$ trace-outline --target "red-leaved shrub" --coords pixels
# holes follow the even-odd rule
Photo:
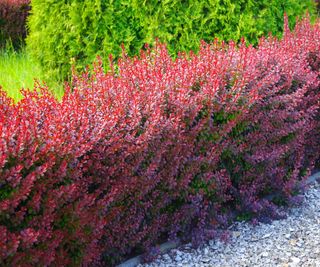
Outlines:
[[[271,37],[261,39],[258,47],[221,43],[217,41],[211,44],[202,43],[199,54],[179,55],[176,60],[171,59],[164,45],[159,44],[153,49],[142,52],[139,58],[130,59],[124,54],[121,60],[105,74],[99,62],[92,73],[74,77],[72,87],[68,87],[61,102],[57,101],[44,85],[36,85],[37,92],[23,91],[24,99],[16,104],[1,91],[0,101],[0,265],[23,266],[112,265],[130,254],[148,251],[158,242],[168,238],[191,238],[195,244],[218,235],[220,229],[231,221],[235,210],[261,220],[281,216],[274,203],[263,198],[270,193],[276,193],[282,202],[296,203],[303,188],[302,181],[310,172],[319,154],[319,98],[320,22],[312,25],[304,18],[291,33],[286,22],[282,41]]]
[[[26,19],[30,9],[30,0],[1,0],[0,3],[0,46],[4,46],[7,41],[11,40],[14,46],[20,45],[23,40],[26,36]]]

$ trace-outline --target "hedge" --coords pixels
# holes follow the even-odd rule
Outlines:
[[[243,35],[248,42],[255,44],[262,35],[266,35],[270,32],[275,35],[280,36],[282,32],[284,11],[288,14],[290,27],[293,27],[296,17],[304,15],[307,9],[313,18],[316,12],[315,2],[311,0],[264,0],[260,1],[248,0],[216,0],[182,1],[172,0],[164,1],[152,0],[148,1],[128,0],[103,1],[99,0],[68,0],[64,1],[54,0],[33,0],[31,14],[28,23],[30,33],[27,39],[27,45],[31,54],[41,63],[48,77],[66,78],[71,72],[71,64],[75,65],[77,70],[82,71],[99,55],[104,59],[104,63],[109,66],[108,57],[111,53],[116,60],[121,53],[122,42],[129,55],[137,55],[145,43],[154,44],[155,38],[159,38],[159,42],[166,43],[171,56],[181,51],[199,51],[199,40],[212,41],[215,37],[223,40],[232,40],[239,41]]]
[[[210,44],[202,42],[199,53],[181,54],[173,61],[165,45],[159,44],[132,59],[124,53],[117,65],[111,65],[105,74],[100,61],[94,65],[94,72],[73,77],[73,85],[66,87],[66,92],[60,103],[45,86],[38,84],[35,91],[23,91],[24,98],[16,104],[1,90],[0,102],[0,266],[95,266],[101,264],[112,266],[134,253],[154,253],[157,242],[178,237],[186,241],[189,237],[195,246],[216,236],[234,220],[234,213],[238,212],[255,220],[263,221],[284,216],[278,207],[281,203],[289,205],[299,202],[304,188],[304,180],[310,173],[319,155],[320,43],[320,20],[312,25],[304,18],[291,33],[286,22],[283,40],[270,37],[261,39],[256,48],[243,42],[226,44],[217,40]],[[277,194],[277,201],[268,201],[264,197],[270,193]]]
[[[30,8],[29,3],[30,5],[30,0],[1,0],[0,5],[0,47],[5,47],[6,44],[11,42],[13,46],[17,48],[21,46],[24,42],[24,38],[26,37],[26,19],[28,15]]]

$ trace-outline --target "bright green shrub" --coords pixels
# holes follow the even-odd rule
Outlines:
[[[199,46],[199,39],[209,41],[216,37],[225,40],[238,40],[243,36],[251,43],[256,43],[258,37],[269,32],[278,35],[282,32],[284,11],[288,14],[291,27],[295,23],[295,16],[301,16],[307,9],[313,17],[315,14],[315,2],[311,0],[211,0],[200,1],[188,0],[150,0],[146,1],[132,0],[116,0],[112,1],[94,0],[33,0],[31,15],[29,22],[30,35],[27,39],[27,44],[34,57],[42,64],[48,75],[65,78],[70,72],[72,63],[75,63],[76,69],[80,70],[93,61],[99,53],[106,61],[110,52],[115,58],[120,55],[122,42],[130,55],[137,54],[145,43],[153,44],[156,38],[168,44],[169,52],[197,50]]]

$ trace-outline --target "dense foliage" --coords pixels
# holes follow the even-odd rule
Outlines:
[[[296,16],[302,16],[308,9],[312,16],[315,12],[315,2],[311,0],[216,0],[183,1],[171,0],[163,1],[153,0],[149,1],[127,0],[104,1],[100,0],[69,0],[63,1],[41,0],[33,0],[31,15],[29,22],[30,34],[27,41],[30,51],[45,69],[48,77],[65,77],[70,73],[71,65],[75,64],[78,70],[83,70],[87,64],[91,64],[97,55],[101,55],[105,61],[111,53],[116,59],[121,53],[120,47],[122,42],[129,55],[136,55],[143,48],[145,43],[153,44],[156,37],[161,42],[166,43],[169,51],[173,55],[180,51],[199,50],[199,40],[211,41],[216,37],[222,40],[231,40],[239,41],[242,36],[251,43],[257,43],[258,37],[271,33],[279,36],[282,32],[284,11],[288,14],[290,27],[294,24]]]
[[[18,47],[23,43],[26,36],[26,19],[30,8],[29,4],[31,0],[1,0],[0,3],[0,47],[5,46],[7,42],[12,42],[14,47]]]
[[[281,41],[271,37],[261,39],[257,48],[242,43],[238,46],[232,42],[228,45],[216,41],[211,44],[202,43],[198,54],[180,55],[173,61],[165,46],[160,44],[132,59],[124,54],[116,66],[111,65],[106,75],[98,62],[92,75],[84,74],[73,79],[73,88],[68,87],[61,102],[57,101],[43,85],[35,86],[40,92],[24,92],[25,98],[16,104],[1,91],[0,98],[0,266],[45,266],[94,265],[102,262],[112,266],[122,257],[133,252],[149,251],[156,242],[165,238],[191,236],[194,245],[218,234],[217,228],[225,226],[232,220],[234,211],[248,214],[258,220],[266,220],[268,216],[282,216],[273,201],[268,201],[263,197],[271,192],[278,195],[278,203],[296,203],[303,188],[303,179],[308,176],[319,153],[319,130],[320,66],[320,20],[313,26],[305,19],[297,25],[294,32],[290,32],[286,22],[284,37]]]

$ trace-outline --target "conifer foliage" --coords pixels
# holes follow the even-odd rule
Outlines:
[[[106,60],[111,53],[117,59],[121,53],[121,47],[122,43],[130,56],[139,54],[145,43],[154,44],[156,37],[161,42],[166,43],[170,54],[175,55],[180,51],[199,51],[199,40],[211,41],[215,38],[228,41],[230,40],[239,41],[243,35],[249,43],[256,44],[259,36],[266,35],[270,32],[279,37],[283,30],[283,15],[285,11],[288,15],[290,26],[293,27],[296,17],[302,17],[307,10],[313,17],[316,12],[314,0],[210,0],[168,0],[164,1],[154,0],[143,1],[139,0],[116,0],[112,1],[98,0],[67,0],[63,1],[41,0],[32,0],[32,9],[28,24],[30,31],[27,42],[30,51],[34,57],[43,67],[48,77],[65,78],[71,74],[71,66],[73,63],[80,72],[88,65],[99,55]]]

